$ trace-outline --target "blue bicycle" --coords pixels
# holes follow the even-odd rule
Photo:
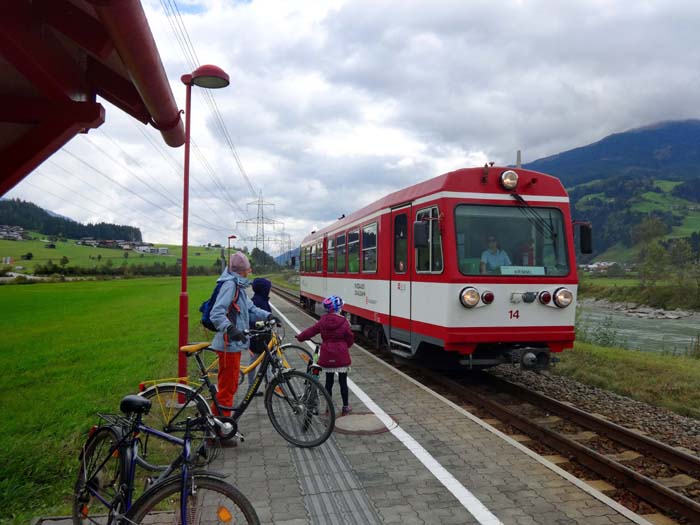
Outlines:
[[[182,439],[143,425],[142,418],[150,410],[151,400],[130,394],[122,399],[119,409],[127,416],[99,415],[106,423],[93,428],[80,456],[80,468],[74,492],[73,521],[75,525],[97,524],[105,525],[158,524],[169,525],[218,524],[223,523],[260,524],[259,519],[251,503],[239,490],[223,480],[225,476],[213,472],[194,469],[196,454],[192,453],[191,438],[192,432],[211,424],[205,416],[187,420],[185,433]],[[141,496],[133,502],[137,466],[146,464],[139,460],[139,437],[143,434],[156,437],[182,447],[182,454],[154,480]]]

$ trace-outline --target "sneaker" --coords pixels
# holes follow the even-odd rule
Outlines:
[[[352,407],[348,406],[343,406],[342,409],[342,415],[344,416],[350,414],[352,411]]]

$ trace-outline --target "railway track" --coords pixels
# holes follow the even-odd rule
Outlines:
[[[556,452],[568,460],[584,467],[618,489],[626,491],[675,519],[688,523],[700,523],[700,458],[567,404],[488,374],[480,374],[483,382],[478,385],[468,384],[427,369],[411,367],[416,373],[435,385],[439,385],[466,404],[474,406],[490,414],[503,424]],[[299,293],[274,287],[274,292],[298,306]],[[629,498],[619,497],[619,501],[630,506]],[[632,501],[635,513],[639,510],[639,505]]]

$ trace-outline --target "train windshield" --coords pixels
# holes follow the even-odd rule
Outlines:
[[[461,273],[466,275],[489,274],[495,275],[542,276],[564,276],[569,274],[569,265],[563,215],[557,208],[474,205],[462,204],[455,207],[455,219],[458,265]]]

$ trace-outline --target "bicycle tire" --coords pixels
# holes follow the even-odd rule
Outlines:
[[[120,505],[117,501],[121,477],[123,470],[122,460],[118,450],[113,448],[120,441],[121,435],[113,426],[101,426],[90,436],[84,445],[80,457],[80,466],[73,496],[72,515],[74,525],[84,525],[100,522],[94,521],[95,517],[109,519],[114,510],[118,513],[121,509],[112,509],[106,506],[95,496],[89,492],[87,488],[92,488],[106,501]],[[94,503],[96,508],[91,508]]]
[[[211,414],[211,410],[205,399],[192,388],[183,384],[168,383],[154,386],[138,394],[152,401],[152,407],[148,414],[144,415],[142,421],[144,425],[170,434],[180,438],[184,437],[186,421],[188,417],[195,418]],[[138,459],[139,464],[149,470],[165,470],[182,452],[181,446],[171,443],[152,435],[141,433],[141,446]],[[199,427],[191,429],[192,445],[192,451],[198,465],[207,464],[216,457],[219,443],[215,431],[207,426],[203,425]],[[186,408],[177,415],[177,411],[182,406],[181,395],[187,403]]]
[[[252,504],[238,489],[219,478],[205,473],[195,473],[192,477],[196,490],[189,496],[188,517],[192,524],[207,523],[246,523],[252,525],[259,525],[260,521]],[[172,476],[155,485],[141,496],[132,506],[125,516],[125,522],[130,524],[151,523],[180,524],[181,476]],[[216,519],[210,521],[209,516]]]
[[[299,370],[308,372],[309,368],[313,363],[313,353],[306,348],[293,344],[289,343],[284,345],[280,346],[280,350],[284,355],[287,360],[292,367]]]
[[[272,425],[283,438],[296,446],[307,448],[315,447],[326,441],[333,431],[335,423],[335,412],[331,397],[328,393],[313,376],[296,370],[289,370],[274,378],[268,387],[265,394],[265,406]],[[279,393],[275,392],[279,387]]]

